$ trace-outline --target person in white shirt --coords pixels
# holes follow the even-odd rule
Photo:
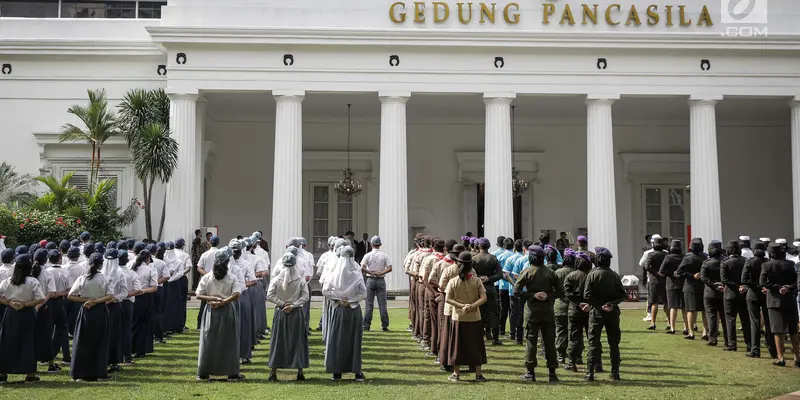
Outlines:
[[[375,298],[377,296],[382,329],[384,331],[388,331],[389,321],[387,306],[387,298],[386,285],[384,277],[392,271],[392,263],[388,255],[380,250],[382,243],[380,236],[375,236],[370,239],[370,244],[372,251],[368,252],[361,261],[361,267],[362,271],[367,277],[366,286],[367,290],[366,307],[363,322],[363,328],[366,332],[370,330]]]
[[[49,299],[55,294],[56,290],[55,282],[51,273],[45,268],[48,261],[48,250],[39,248],[34,254],[33,259],[33,264],[31,276],[38,280],[45,295],[44,302],[36,307],[36,325],[34,337],[36,361],[46,363],[57,371],[53,361],[54,359],[52,342],[54,326],[51,310],[49,306]]]
[[[123,350],[124,336],[124,314],[122,302],[129,296],[130,290],[123,272],[120,267],[120,254],[117,250],[111,249],[104,254],[103,266],[101,271],[107,280],[113,294],[113,298],[108,306],[110,336],[108,362],[109,368],[108,372],[117,372],[121,371],[120,365],[124,360]],[[122,254],[126,256],[127,252]]]
[[[67,271],[70,287],[77,281],[79,277],[86,275],[88,268],[88,263],[79,261],[82,256],[80,249],[76,246],[71,246],[67,253],[68,261],[65,265],[61,266]],[[76,323],[80,310],[80,305],[73,302],[67,302],[65,306],[67,312],[69,331],[69,335],[73,336],[74,334]]]
[[[174,248],[173,253],[175,261],[175,265],[170,282],[176,283],[173,287],[177,289],[178,294],[171,297],[178,300],[170,303],[170,309],[171,311],[170,316],[171,330],[176,333],[181,333],[186,329],[185,325],[186,321],[186,309],[188,294],[188,279],[186,275],[192,269],[191,260],[191,256],[183,250],[186,244],[184,238],[177,238],[174,244]]]
[[[258,245],[258,238],[252,235],[247,242],[249,245],[245,254],[254,267],[254,272],[257,279],[256,285],[253,296],[254,300],[254,313],[255,319],[254,324],[257,339],[265,339],[267,331],[266,289],[263,278],[269,273],[269,266],[262,258],[255,254],[255,249],[259,248]]]
[[[354,373],[356,382],[363,382],[365,378],[362,369],[361,350],[363,333],[362,328],[362,315],[360,303],[366,296],[366,288],[359,265],[354,260],[354,249],[349,246],[343,246],[340,251],[341,255],[322,289],[323,295],[336,306],[331,310],[329,331],[326,342],[325,363],[326,371],[333,374],[332,381],[341,381],[343,373]]]
[[[305,381],[303,370],[309,367],[309,346],[308,337],[305,333],[306,329],[306,320],[303,307],[309,300],[309,288],[302,278],[300,272],[296,267],[297,256],[291,253],[286,253],[281,260],[282,273],[271,281],[267,294],[267,299],[275,305],[275,316],[272,333],[270,340],[270,350],[269,365],[271,372],[268,381],[277,382],[277,369],[282,368],[297,369],[297,381]]]
[[[128,293],[121,303],[123,312],[122,317],[122,343],[123,361],[122,365],[133,365],[132,340],[132,329],[134,317],[134,305],[137,297],[143,292],[138,277],[137,273],[130,269],[136,260],[130,260],[128,254],[120,254],[119,260],[120,266],[120,273],[125,282],[128,289]],[[134,253],[138,255],[142,252],[145,246],[143,242],[138,242],[134,247]]]
[[[154,317],[153,321],[155,341],[162,344],[168,343],[164,339],[168,337],[166,330],[168,325],[167,316],[167,311],[168,288],[167,283],[171,275],[168,267],[164,260],[166,249],[166,243],[160,242],[155,245],[151,244],[148,249],[154,257],[152,267],[156,271],[158,286],[154,296]]]
[[[324,273],[326,266],[331,260],[337,258],[333,250],[335,243],[338,238],[334,236],[330,236],[327,241],[328,251],[322,254],[317,261],[316,268],[317,266],[316,276],[321,286],[323,284],[322,277]],[[318,331],[322,331],[323,314],[327,306],[325,301],[323,301],[323,313],[321,313],[318,327],[315,329]]]
[[[12,249],[3,249],[0,256],[2,263],[0,266],[0,282],[11,277],[13,275],[14,267],[13,263],[15,256],[15,251]],[[3,315],[4,315],[6,306],[0,303],[0,323],[2,323]]]
[[[210,272],[213,268],[216,253],[218,249],[220,238],[214,234],[210,239],[211,248],[203,253],[198,260],[197,269],[200,278]],[[201,301],[200,307],[197,318],[197,328],[199,331],[206,304],[207,302]]]
[[[643,282],[647,288],[647,282],[649,282],[649,276],[645,270],[646,266],[647,259],[649,254],[653,252],[653,245],[656,240],[661,239],[661,235],[655,234],[649,237],[649,248],[644,251],[642,256],[639,262],[639,265],[643,272]],[[651,309],[652,305],[651,298],[653,297],[648,295],[647,312],[646,316],[642,321],[651,321]]]
[[[230,255],[227,248],[216,250],[214,257],[214,264],[211,270],[201,277],[196,292],[198,298],[207,303],[201,322],[200,339],[200,345],[198,357],[198,370],[197,375],[199,380],[208,380],[211,375],[227,375],[229,380],[241,380],[246,377],[240,373],[238,325],[239,321],[239,314],[235,306],[230,303],[236,302],[244,289],[244,285],[229,268],[234,263],[229,263]]]
[[[305,250],[307,246],[307,242],[305,238],[299,236],[298,240],[300,245],[300,256],[305,259],[305,268],[304,277],[306,281],[307,285],[310,285],[310,280],[314,275],[314,257],[312,253]],[[305,312],[306,324],[308,328],[308,333],[310,336],[310,307],[311,303],[310,298],[306,303],[304,307]],[[309,294],[311,291],[310,286],[309,287]]]
[[[40,380],[36,373],[36,365],[34,335],[36,320],[36,307],[43,303],[45,299],[45,295],[39,281],[31,276],[33,264],[30,256],[26,254],[18,257],[16,261],[13,276],[0,282],[0,304],[7,306],[0,330],[4,333],[0,345],[0,383],[7,383],[9,373],[25,373],[27,382],[35,382]]]
[[[231,272],[236,275],[238,281],[242,283],[244,287],[238,300],[239,308],[239,327],[240,336],[239,355],[242,364],[250,364],[252,356],[252,347],[255,343],[253,342],[254,338],[252,321],[253,315],[250,297],[252,293],[252,288],[256,286],[254,271],[249,265],[248,261],[242,257],[244,247],[244,243],[236,239],[232,239],[228,246],[232,252],[232,258],[230,262]]]
[[[153,297],[158,287],[158,278],[157,271],[153,267],[151,251],[145,249],[139,252],[136,260],[129,264],[130,274],[134,276],[134,281],[139,285],[134,287],[140,294],[136,298],[133,304],[133,317],[131,325],[132,343],[131,351],[136,358],[140,358],[154,351],[153,345],[154,341],[152,324],[153,314]]]
[[[259,339],[265,339],[264,335],[259,333],[259,326],[260,322],[258,314],[259,310],[263,310],[265,316],[266,311],[265,308],[265,292],[258,284],[259,280],[256,274],[256,262],[260,261],[251,251],[255,242],[251,237],[247,237],[242,240],[244,248],[241,259],[245,260],[248,271],[254,278],[255,285],[248,291],[247,297],[249,297],[250,303],[251,342],[253,346],[261,343]],[[260,301],[261,306],[258,305]]]
[[[95,381],[109,378],[107,370],[109,359],[110,336],[111,330],[109,307],[107,303],[114,300],[115,286],[100,270],[104,263],[103,255],[94,252],[88,260],[89,269],[86,274],[76,279],[69,292],[68,299],[80,305],[78,319],[73,340],[73,352],[70,367],[70,375],[73,380],[80,380]],[[117,257],[116,250],[109,250],[109,257]]]
[[[742,252],[741,256],[746,260],[754,257],[753,250],[752,252],[750,237],[742,235],[743,236],[739,236],[739,244]]]
[[[69,329],[68,319],[66,311],[66,298],[71,287],[68,271],[61,266],[62,256],[60,250],[51,250],[48,255],[51,266],[47,269],[51,275],[55,284],[55,292],[48,301],[48,306],[53,319],[54,329],[52,336],[52,347],[54,350],[53,357],[57,356],[59,349],[62,354],[62,364],[68,365],[71,359],[71,352],[68,333]],[[61,369],[52,362],[47,372],[57,372]]]

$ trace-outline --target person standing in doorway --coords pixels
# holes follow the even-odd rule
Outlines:
[[[199,282],[200,277],[203,275],[199,273],[197,266],[201,256],[209,249],[208,242],[202,239],[202,230],[198,229],[194,231],[195,236],[191,245],[191,260],[193,268],[192,269],[192,290],[195,290]]]
[[[387,306],[387,296],[385,278],[386,275],[392,272],[392,263],[388,255],[380,250],[382,243],[380,236],[373,236],[370,241],[371,249],[361,261],[361,266],[362,272],[366,274],[367,278],[366,286],[367,290],[366,307],[363,322],[363,328],[366,332],[370,330],[375,298],[377,299],[381,321],[382,331],[388,331],[389,321]]]

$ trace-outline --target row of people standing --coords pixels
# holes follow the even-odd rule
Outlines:
[[[711,346],[717,346],[721,324],[724,344],[723,351],[737,351],[737,317],[742,327],[747,356],[753,358],[761,357],[762,322],[766,347],[776,366],[785,366],[784,353],[784,337],[790,335],[795,355],[795,366],[800,367],[800,343],[798,339],[798,307],[797,299],[798,276],[794,262],[787,259],[787,251],[796,252],[788,247],[785,238],[772,243],[765,237],[751,248],[749,236],[741,236],[738,241],[729,241],[724,249],[720,241],[712,240],[706,249],[701,238],[693,238],[689,245],[689,253],[685,255],[680,241],[672,240],[668,247],[664,238],[654,234],[652,250],[645,253],[643,265],[648,273],[648,296],[652,298],[650,330],[655,330],[659,304],[664,304],[668,312],[667,333],[675,334],[678,313],[684,313],[684,339],[695,340],[694,329],[700,312],[703,326],[702,338]]]
[[[169,334],[183,332],[186,315],[185,274],[190,270],[189,255],[182,251],[185,241],[179,238],[175,243],[146,244],[129,240],[104,244],[92,242],[90,233],[86,232],[71,242],[64,240],[57,246],[53,241],[3,250],[0,282],[7,282],[0,294],[0,304],[23,306],[18,308],[0,305],[0,316],[3,320],[0,336],[0,351],[14,351],[19,357],[3,358],[6,362],[15,359],[25,368],[0,363],[0,382],[5,382],[8,374],[25,373],[29,381],[37,381],[36,366],[26,355],[32,348],[35,361],[48,363],[48,372],[57,373],[62,369],[56,361],[59,351],[62,356],[61,365],[70,365],[70,376],[76,380],[100,380],[110,378],[110,374],[121,370],[121,365],[132,365],[135,357],[143,357],[153,352],[155,341],[164,343]],[[32,341],[26,341],[28,325],[15,317],[33,311],[35,318]],[[30,262],[30,275],[38,285],[29,285],[18,279],[12,282],[13,274],[25,274]],[[41,301],[30,307],[32,301]],[[7,321],[6,315],[14,315]]]
[[[498,308],[496,283],[502,279],[510,285],[509,289],[500,289],[501,299],[505,290],[513,294],[513,301],[521,310],[512,310],[511,336],[520,345],[526,339],[526,373],[520,379],[535,382],[536,350],[540,331],[546,356],[550,382],[557,382],[556,370],[560,361],[566,362],[566,351],[556,351],[556,330],[575,343],[570,349],[570,361],[564,366],[577,372],[576,362],[583,350],[583,331],[588,329],[590,342],[589,363],[586,379],[594,381],[594,373],[600,371],[600,332],[606,328],[611,353],[612,379],[619,380],[619,303],[627,298],[618,275],[610,269],[611,254],[607,249],[598,248],[599,256],[587,250],[579,253],[570,251],[563,257],[553,246],[526,243],[498,237],[501,248],[493,254],[489,253],[490,241],[485,238],[461,238],[471,249],[454,241],[419,235],[415,239],[415,248],[410,251],[404,262],[405,273],[410,277],[411,294],[409,303],[410,333],[428,355],[437,357],[442,370],[452,372],[448,380],[460,381],[460,366],[465,365],[476,372],[476,381],[485,381],[480,368],[486,361],[485,342],[501,346],[499,314],[513,302],[502,300]],[[556,302],[566,304],[568,319],[556,318]],[[579,237],[579,245],[587,247],[586,237]],[[594,262],[598,266],[589,280],[589,272]],[[519,269],[513,272],[518,262]]]

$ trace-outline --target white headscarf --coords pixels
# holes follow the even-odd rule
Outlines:
[[[297,260],[297,256],[291,253],[286,253],[281,260],[281,264],[283,267],[280,272],[276,279],[282,280],[282,288],[284,292],[288,290],[289,283],[301,278],[300,272],[296,266]],[[279,298],[282,298],[280,292],[279,294]]]
[[[347,300],[356,296],[359,284],[363,284],[363,277],[360,268],[353,258],[354,254],[353,248],[349,246],[344,246],[339,249],[340,255],[326,279],[324,283],[322,293],[333,299],[342,300]]]
[[[118,282],[121,277],[121,273],[118,258],[109,259],[104,257],[103,265],[101,269],[101,272],[106,278],[109,282]]]

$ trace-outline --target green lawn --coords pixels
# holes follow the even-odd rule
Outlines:
[[[649,332],[641,318],[642,311],[623,311],[622,366],[622,382],[611,384],[606,373],[599,375],[597,383],[587,384],[582,379],[582,375],[560,371],[561,384],[553,385],[542,382],[524,384],[517,377],[524,372],[523,360],[524,348],[516,345],[490,346],[485,374],[490,382],[479,384],[463,381],[457,384],[449,383],[432,358],[425,357],[404,329],[407,325],[406,311],[392,308],[390,315],[392,319],[391,332],[366,331],[363,349],[364,370],[368,381],[359,385],[351,380],[332,384],[323,367],[323,348],[318,331],[311,335],[311,368],[306,371],[307,382],[294,384],[294,372],[286,371],[278,377],[284,381],[277,384],[268,383],[268,341],[258,346],[253,364],[242,369],[248,379],[239,383],[203,383],[195,381],[198,335],[194,329],[165,345],[157,345],[155,354],[127,368],[110,382],[76,383],[69,381],[67,371],[56,374],[42,374],[42,382],[34,384],[14,384],[0,387],[0,398],[56,399],[199,398],[254,398],[375,399],[448,398],[473,398],[478,399],[547,396],[563,399],[681,398],[686,399],[765,399],[800,390],[800,369],[772,367],[769,359],[752,360],[745,357],[743,352],[727,353],[718,348],[709,348],[701,341],[688,342],[679,335],[665,335],[663,331]],[[191,311],[188,326],[193,327],[197,311]],[[312,321],[319,320],[318,310],[313,310]],[[544,379],[547,370],[540,368],[537,374]],[[376,310],[373,326],[380,324]],[[21,376],[12,376],[11,381],[19,381]]]

